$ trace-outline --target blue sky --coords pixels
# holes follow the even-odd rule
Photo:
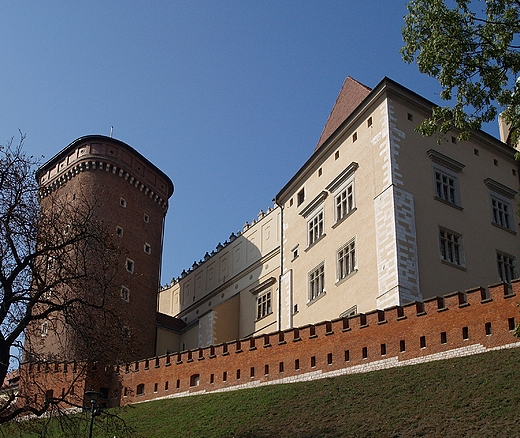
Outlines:
[[[406,2],[393,0],[293,1],[101,1],[75,2],[5,0],[0,7],[0,144],[17,135],[19,129],[27,135],[26,148],[30,153],[49,159],[78,137],[91,134],[110,134],[134,147],[171,177],[175,187],[166,222],[162,276],[163,285],[215,247],[272,204],[273,197],[311,155],[346,75],[373,88],[385,75],[433,101],[440,103],[437,81],[420,74],[414,65],[403,64],[399,53]]]

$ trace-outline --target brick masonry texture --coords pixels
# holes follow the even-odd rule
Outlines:
[[[348,318],[330,321],[182,353],[141,361],[120,367],[114,378],[121,387],[121,405],[155,399],[233,390],[263,385],[288,383],[369,371],[475,354],[496,349],[520,346],[511,331],[518,319],[517,296],[520,292],[520,279],[510,286],[503,284],[454,293],[401,307],[393,307],[382,311],[378,310]]]
[[[116,367],[114,373],[102,373],[112,368],[98,366],[97,371],[87,370],[73,372],[80,366],[59,364],[44,364],[25,369],[24,379],[33,386],[26,385],[26,394],[33,392],[35,388],[60,394],[76,379],[76,395],[82,394],[82,385],[86,389],[108,387],[111,405],[121,405],[159,399],[233,390],[275,384],[291,383],[364,372],[470,355],[498,349],[520,347],[520,342],[511,333],[519,319],[517,303],[520,296],[520,279],[509,285],[502,283],[484,288],[477,288],[405,305],[287,330],[185,352],[142,360]]]

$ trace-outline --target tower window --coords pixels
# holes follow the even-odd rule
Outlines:
[[[126,200],[122,197],[120,199],[120,206],[124,208],[126,208],[127,204]]]
[[[149,215],[145,213],[143,217],[144,222],[147,223],[149,222]]]
[[[126,261],[126,268],[128,272],[133,273],[134,273],[134,261],[130,259],[127,258]]]
[[[130,291],[127,287],[123,286],[121,288],[121,297],[124,301],[129,302]]]
[[[151,254],[151,248],[150,244],[146,243],[144,245],[144,252],[148,254]]]
[[[123,228],[119,226],[117,226],[116,229],[116,235],[119,237],[123,237]]]

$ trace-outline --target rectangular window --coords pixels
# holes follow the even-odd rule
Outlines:
[[[355,271],[356,267],[356,261],[355,240],[353,239],[337,251],[337,282],[343,279]]]
[[[261,295],[258,296],[257,301],[257,319],[260,319],[272,313],[271,302],[271,290],[270,290],[265,293]]]
[[[491,196],[492,211],[493,223],[508,229],[512,229],[512,223],[511,210],[511,204],[494,196]]]
[[[321,211],[313,217],[308,223],[308,246],[309,246],[316,242],[324,233],[324,220],[323,211]]]
[[[406,345],[405,340],[400,340],[400,352],[405,352],[406,350]]]
[[[491,335],[492,333],[492,326],[491,322],[487,322],[486,324],[485,322],[485,329],[486,335]]]
[[[426,338],[425,336],[421,336],[420,339],[420,348],[425,348],[426,346]]]
[[[151,254],[151,245],[147,243],[145,243],[143,248],[145,253],[150,254]]]
[[[134,261],[130,259],[127,258],[126,261],[126,268],[128,272],[133,273],[134,271]]]
[[[441,344],[446,344],[447,342],[447,333],[445,332],[441,332]]]
[[[497,250],[497,262],[498,274],[501,281],[508,283],[510,283],[512,279],[516,278],[516,258],[513,256]]]
[[[298,193],[297,196],[297,206],[299,206],[304,202],[305,198],[305,192],[303,187]]]
[[[345,217],[353,210],[354,206],[354,185],[351,181],[335,198],[335,212],[336,216],[335,218],[336,222],[341,221]]]
[[[41,336],[44,337],[48,335],[48,322],[43,322],[41,325]]]
[[[127,302],[129,302],[130,291],[127,287],[123,286],[121,286],[121,299],[122,299]]]
[[[325,292],[324,285],[324,263],[319,265],[319,266],[309,273],[309,301],[313,301]]]
[[[462,338],[465,340],[469,339],[469,332],[468,327],[463,327],[462,330]]]
[[[458,198],[458,182],[457,177],[442,170],[435,168],[434,172],[435,178],[435,195],[442,200],[455,205],[459,205]]]
[[[462,243],[462,236],[459,234],[450,230],[440,227],[439,229],[440,251],[441,259],[447,262],[455,264],[455,265],[464,266],[463,250]]]

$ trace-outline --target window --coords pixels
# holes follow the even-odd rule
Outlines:
[[[134,273],[134,261],[130,259],[127,258],[126,261],[126,268],[128,272],[133,273]]]
[[[454,160],[449,157],[438,152],[430,148],[427,153],[430,159],[434,162],[433,166],[434,174],[434,192],[436,199],[440,200],[455,206],[460,207],[460,194],[459,183],[457,173],[461,172],[465,165]]]
[[[492,195],[491,197],[492,213],[493,223],[497,225],[501,226],[505,228],[512,229],[511,208],[511,204],[507,201],[500,199],[497,197]]]
[[[43,322],[41,325],[41,336],[44,337],[48,335],[48,322]]]
[[[144,252],[148,254],[151,254],[151,248],[150,244],[146,243],[144,245]]]
[[[512,209],[510,201],[516,196],[516,191],[488,177],[484,182],[490,191],[492,218],[492,223],[501,227],[509,229],[514,231],[514,225]]]
[[[194,374],[190,376],[190,387],[197,386],[199,386],[200,382],[200,375],[198,374]]]
[[[122,299],[127,302],[129,302],[130,291],[127,287],[123,286],[121,288],[121,299]]]
[[[139,384],[137,387],[136,394],[139,395],[143,395],[144,393],[144,384]]]
[[[510,283],[512,279],[516,278],[516,258],[513,256],[503,252],[497,250],[497,262],[498,274],[501,281],[508,283]]]
[[[258,296],[257,299],[257,319],[260,319],[272,313],[271,302],[271,290],[270,290],[265,293]]]
[[[149,221],[149,215],[145,213],[143,216],[143,219],[145,223],[148,223]]]
[[[116,229],[116,235],[119,237],[123,237],[123,228],[119,226],[117,226]]]
[[[446,173],[438,169],[435,169],[435,195],[439,198],[449,203],[454,204],[458,204],[456,196],[456,186],[457,178]]]
[[[355,240],[353,239],[337,251],[337,281],[342,280],[355,271],[356,267],[356,259],[355,244]]]
[[[293,260],[297,258],[299,254],[298,251],[299,246],[297,244],[297,246],[293,248],[291,252],[292,252],[292,258]]]
[[[354,185],[352,180],[344,189],[343,188],[335,198],[335,221],[338,222],[345,218],[349,213],[353,211],[354,207]]]
[[[420,348],[426,348],[426,338],[425,336],[421,336],[420,339]]]
[[[126,208],[127,204],[127,203],[125,199],[121,197],[120,200],[120,206],[124,208]]]
[[[464,266],[463,252],[462,243],[462,236],[459,234],[447,229],[441,227],[439,228],[440,250],[440,255],[442,260],[446,262],[454,264],[460,266]]]
[[[441,344],[446,344],[447,342],[447,333],[445,332],[441,332],[441,340]]]
[[[324,220],[323,211],[318,212],[308,223],[308,247],[315,243],[318,239],[322,237],[324,233]]]
[[[462,330],[462,338],[465,340],[469,339],[469,332],[468,327],[463,327]]]
[[[305,198],[305,192],[303,187],[298,193],[297,196],[297,206],[301,205],[304,202]]]
[[[487,336],[488,334],[488,336],[492,334],[492,326],[491,322],[487,322],[486,324],[485,322],[485,332]]]
[[[354,132],[353,136],[352,137],[353,142],[356,142],[357,140],[357,132]]]
[[[309,273],[309,302],[314,300],[320,296],[325,292],[324,285],[324,263],[319,265],[319,266]]]

